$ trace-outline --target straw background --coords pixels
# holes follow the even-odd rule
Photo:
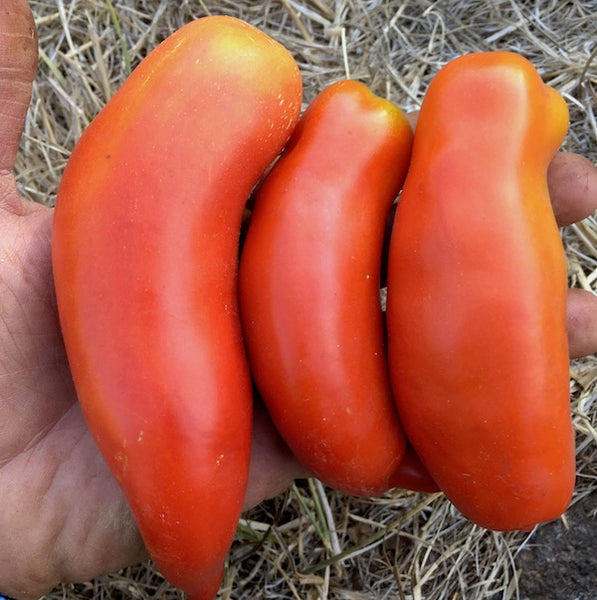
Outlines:
[[[31,0],[40,39],[40,65],[17,166],[18,181],[23,194],[37,201],[52,204],[62,171],[77,138],[141,58],[177,27],[206,13],[234,15],[253,23],[284,44],[296,58],[304,76],[305,104],[325,85],[348,76],[365,82],[376,92],[407,110],[418,108],[429,81],[445,62],[465,52],[499,49],[515,50],[531,60],[545,80],[565,95],[571,114],[571,128],[564,147],[597,161],[597,123],[595,113],[597,85],[597,1],[563,0],[267,0],[263,1],[153,0]],[[221,594],[222,599],[335,599],[340,600],[399,599],[428,600],[508,598],[553,600],[596,599],[597,591],[597,358],[593,356],[571,362],[571,406],[577,438],[578,482],[572,508],[560,521],[538,527],[533,533],[497,534],[483,530],[463,519],[441,495],[430,496],[396,490],[379,498],[363,500],[343,496],[314,481],[297,483],[285,493],[244,515],[230,558]],[[46,598],[129,599],[183,597],[146,563],[82,584],[61,586]],[[562,231],[568,254],[570,285],[597,290],[597,223],[591,218]]]

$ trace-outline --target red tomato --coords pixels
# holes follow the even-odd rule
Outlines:
[[[419,117],[410,169],[398,207],[391,239],[388,273],[387,317],[390,370],[399,413],[410,441],[431,476],[465,516],[485,527],[498,530],[525,529],[560,515],[570,502],[575,476],[574,445],[570,414],[566,312],[567,279],[564,252],[549,199],[546,177],[548,164],[566,134],[568,112],[561,95],[545,85],[530,63],[516,54],[496,52],[467,55],[450,63],[436,76],[425,97]]]
[[[282,156],[260,187],[242,254],[239,278],[242,320],[252,371],[258,388],[281,435],[304,466],[326,484],[350,494],[369,495],[388,489],[389,479],[404,454],[405,443],[392,400],[386,358],[383,322],[379,296],[381,257],[386,216],[401,187],[410,155],[412,132],[402,112],[390,102],[374,96],[364,84],[344,80],[323,90],[307,109]]]
[[[237,307],[238,240],[243,206],[255,183],[286,142],[299,116],[302,88],[297,64],[283,47],[253,27],[230,17],[207,17],[188,24],[165,41],[144,60],[81,137],[69,161],[58,193],[53,236],[53,260],[59,311],[74,382],[91,431],[129,501],[149,552],[163,575],[194,599],[213,598],[220,584],[224,559],[233,538],[244,497],[250,456],[252,386],[243,345]]]

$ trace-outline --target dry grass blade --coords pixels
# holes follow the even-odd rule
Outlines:
[[[531,59],[546,81],[563,93],[571,110],[571,128],[565,147],[597,161],[597,121],[595,113],[597,86],[597,0],[443,0],[176,0],[30,0],[39,29],[41,63],[17,168],[19,185],[26,196],[50,205],[71,149],[88,123],[146,53],[181,24],[206,14],[232,14],[253,23],[284,44],[296,58],[303,73],[306,103],[325,85],[349,75],[408,110],[417,108],[432,77],[447,60],[466,52],[499,49],[513,50]],[[475,527],[461,517],[442,496],[425,496],[396,490],[378,499],[348,498],[314,483],[298,482],[290,491],[257,507],[246,515],[230,557],[221,597],[229,599],[388,599],[431,600],[524,599],[527,562],[521,561],[550,530],[548,525],[529,534],[495,534]],[[571,405],[577,439],[578,477],[574,508],[566,521],[573,535],[582,522],[596,521],[597,489],[597,357],[575,360],[571,366]],[[167,585],[149,563],[81,585],[60,587],[48,599],[90,598],[181,598],[180,593]],[[597,221],[592,217],[563,231],[570,265],[570,285],[597,290]],[[570,565],[569,581],[581,580],[580,568]],[[552,599],[571,599],[554,584]],[[595,555],[594,537],[584,551]],[[571,521],[577,506],[582,520]]]

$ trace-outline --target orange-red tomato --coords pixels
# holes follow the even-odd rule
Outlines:
[[[372,94],[364,84],[347,80],[328,86],[314,99],[299,123],[283,155],[266,178],[258,192],[241,259],[239,282],[242,322],[254,379],[276,426],[298,459],[319,479],[337,489],[351,494],[370,495],[388,489],[391,473],[398,467],[406,446],[392,400],[386,358],[383,322],[379,294],[382,247],[387,214],[401,187],[410,156],[412,132],[404,115],[395,105]]]
[[[301,76],[294,60],[282,46],[248,24],[229,17],[207,17],[186,25],[160,45],[139,66],[84,133],[71,156],[58,192],[53,237],[53,260],[60,319],[77,392],[90,427],[107,462],[123,488],[151,556],[164,576],[196,600],[214,596],[220,584],[223,562],[235,532],[245,492],[251,444],[252,385],[243,344],[237,308],[238,241],[243,207],[254,185],[284,145],[298,120],[302,96]]]
[[[569,407],[568,352],[566,330],[566,267],[562,244],[550,204],[546,180],[547,166],[566,133],[569,113],[561,96],[543,82],[529,61],[509,52],[470,54],[450,62],[434,79],[423,101],[416,132],[410,169],[398,207],[391,239],[388,274],[387,320],[390,371],[400,417],[416,452],[435,481],[467,518],[495,530],[526,529],[562,514],[571,499],[575,474],[574,446]]]

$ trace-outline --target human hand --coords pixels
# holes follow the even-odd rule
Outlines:
[[[0,14],[0,349],[0,489],[3,497],[0,506],[0,591],[17,598],[37,598],[62,581],[84,581],[105,572],[110,572],[144,559],[147,555],[123,495],[106,466],[86,426],[73,387],[61,336],[53,292],[50,249],[52,209],[20,198],[12,172],[37,65],[37,42],[34,23],[26,0],[4,0]],[[244,507],[248,508],[278,493],[304,473],[279,438],[264,411],[257,408],[250,480]]]
[[[3,501],[0,505],[0,590],[21,600],[39,597],[61,581],[83,581],[144,559],[146,553],[122,493],[108,470],[89,433],[77,403],[62,342],[53,293],[50,253],[52,210],[19,197],[12,173],[36,67],[37,45],[34,25],[26,0],[3,0],[0,18],[0,349],[0,486]],[[279,439],[262,409],[256,412],[253,454],[245,509],[283,490],[294,478],[306,475]],[[597,208],[597,170],[583,158],[573,155],[560,155],[550,169],[550,184],[555,208],[562,224],[580,219]],[[597,302],[591,294],[576,290],[570,294],[569,311],[571,350],[575,356],[597,351]]]

